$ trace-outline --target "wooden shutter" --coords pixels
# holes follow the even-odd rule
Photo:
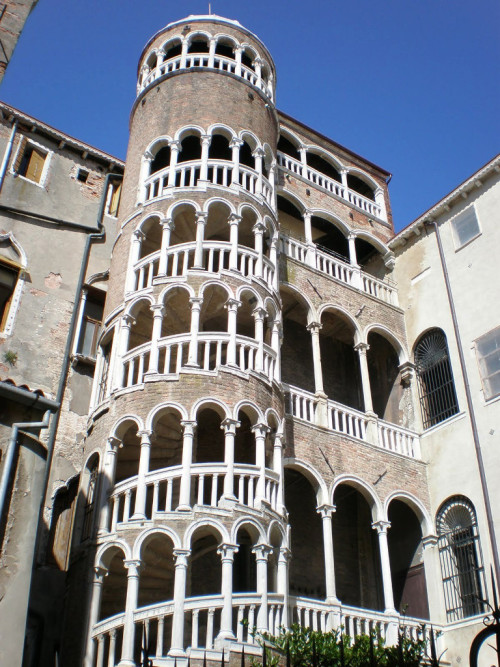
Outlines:
[[[120,183],[117,185],[113,185],[113,188],[111,200],[109,208],[109,216],[116,216],[118,211],[119,201],[120,203],[121,188],[122,184]]]
[[[32,150],[25,176],[29,179],[39,184],[42,174],[46,156],[47,155],[34,147],[32,147]]]

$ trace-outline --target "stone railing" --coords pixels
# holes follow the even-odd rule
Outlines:
[[[188,69],[196,67],[200,67],[213,69],[230,73],[240,77],[260,90],[273,102],[273,87],[254,71],[254,70],[243,64],[237,63],[234,59],[216,54],[212,57],[208,54],[203,54],[187,54],[185,62],[185,66],[182,66],[182,56],[177,56],[158,64],[156,68],[149,72],[138,85],[137,92],[138,94],[157,79],[167,74],[184,69]],[[211,64],[211,58],[214,58]]]
[[[153,174],[146,179],[144,191],[145,202],[149,202],[168,194],[168,187],[185,188],[204,187],[208,185],[228,187],[238,190],[242,189],[258,199],[266,202],[270,208],[274,209],[273,188],[270,182],[264,175],[260,175],[254,170],[242,164],[235,167],[233,163],[228,161],[209,159],[207,163],[207,174],[206,179],[201,180],[202,160],[196,160],[178,163],[173,169],[173,174],[171,174],[171,167],[167,167]]]
[[[179,503],[180,482],[182,475],[182,466],[178,465],[150,472],[145,475],[144,482],[149,500],[146,504],[146,520],[153,520],[166,513],[175,511]],[[192,506],[217,507],[223,494],[223,486],[227,468],[221,463],[190,465],[191,501]],[[115,532],[118,524],[129,523],[134,514],[135,500],[137,495],[138,477],[134,476],[115,485],[110,498],[110,521],[108,527],[109,532]],[[260,509],[260,501],[257,497],[257,487],[260,474],[259,469],[252,465],[242,464],[234,464],[233,483],[234,496],[239,504],[251,508]],[[279,474],[266,468],[265,476],[264,499],[273,511],[278,512],[278,500]]]
[[[236,336],[235,353],[235,364],[228,363],[228,349],[230,345],[230,334],[223,332],[218,333],[198,333],[196,362],[190,361],[189,356],[191,337],[189,333],[175,335],[160,339],[158,343],[158,364],[156,369],[149,371],[149,363],[151,351],[151,342],[145,343],[126,353],[123,357],[122,387],[130,387],[142,384],[148,371],[152,376],[161,375],[178,375],[181,370],[194,372],[198,370],[215,371],[222,366],[234,367],[245,373],[256,372],[264,376],[270,382],[275,379],[276,365],[276,353],[266,344],[260,346],[256,340],[240,335]]]
[[[385,215],[380,205],[347,187],[341,183],[304,164],[288,155],[278,152],[277,155],[279,168],[285,169],[325,190],[339,198],[344,200],[360,209],[369,215],[385,220]]]
[[[143,258],[136,263],[133,269],[135,275],[134,290],[141,290],[152,286],[154,278],[159,277],[174,278],[185,277],[189,269],[193,269],[196,245],[192,242],[172,246],[166,249],[166,262],[164,274],[159,274],[161,251],[157,251]],[[267,257],[263,257],[260,266],[258,253],[253,249],[243,246],[237,246],[236,269],[244,277],[249,279],[256,278],[262,279],[269,287],[275,286],[275,266]],[[231,270],[230,264],[231,244],[227,242],[203,241],[202,266],[196,268],[212,273],[219,273],[225,270]]]
[[[286,400],[286,412],[296,418],[320,426],[326,426],[329,430],[349,436],[365,442],[369,442],[383,449],[397,453],[415,459],[421,459],[420,439],[417,433],[405,428],[385,421],[379,418],[370,418],[364,413],[331,400],[326,400],[326,423],[321,423],[320,411],[318,407],[318,398],[313,394],[304,390],[288,385],[284,385]],[[372,419],[376,428],[369,431]]]
[[[282,234],[280,238],[280,250],[284,255],[309,266],[352,287],[359,289],[365,293],[392,305],[398,305],[398,295],[396,287],[386,282],[376,278],[334,256],[320,250],[314,246],[309,246],[303,242],[286,236]]]

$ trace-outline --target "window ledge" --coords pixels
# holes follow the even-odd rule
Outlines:
[[[465,417],[466,413],[465,411],[462,411],[431,427],[427,429],[422,432],[421,437],[424,437],[430,434],[432,434],[449,425]]]
[[[76,353],[72,355],[72,365],[74,366],[80,363],[89,366],[95,367],[96,362],[96,358],[87,356],[80,353]]]

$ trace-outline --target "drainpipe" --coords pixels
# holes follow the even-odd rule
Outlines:
[[[12,128],[10,136],[5,151],[1,166],[0,167],[0,192],[3,185],[5,175],[12,151],[13,144],[15,135],[17,130],[18,120],[15,118]]]
[[[435,232],[446,288],[458,350],[461,369],[464,381],[467,403],[480,477],[481,486],[485,507],[496,577],[497,582],[500,582],[500,562],[493,518],[483,459],[479,437],[466,366],[453,297],[446,263],[439,230],[437,223],[434,221],[426,221],[425,224],[433,227]]]
[[[82,259],[81,268],[76,287],[74,303],[62,364],[61,373],[55,402],[62,406],[66,384],[66,380],[71,360],[71,354],[73,346],[74,333],[76,328],[81,293],[86,273],[92,243],[101,243],[105,241],[105,230],[103,223],[104,211],[109,184],[112,179],[123,179],[123,174],[109,173],[106,176],[97,217],[97,228],[87,237]],[[58,410],[51,422],[48,436],[47,449],[47,462],[40,509],[35,550],[36,554],[40,536],[44,504],[49,482],[55,440],[60,417],[60,410]]]

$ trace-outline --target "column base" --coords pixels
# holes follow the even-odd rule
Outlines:
[[[168,657],[186,657],[186,653],[183,649],[177,648],[171,648],[168,653]],[[135,667],[135,663],[133,663],[133,667]]]
[[[187,512],[192,510],[192,507],[189,505],[185,504],[181,504],[176,507],[176,511],[178,511]]]
[[[146,521],[147,519],[148,518],[144,515],[146,514],[135,514],[130,517],[129,521]]]
[[[234,495],[226,495],[228,496],[223,495],[220,499],[218,503],[218,507],[224,508],[231,509],[237,504],[238,500]]]
[[[331,596],[326,598],[325,602],[330,605],[334,606],[338,606],[342,603],[340,601],[337,597],[333,596]]]
[[[118,663],[118,667],[136,667],[136,665],[135,661],[123,660],[122,660]]]
[[[222,648],[226,645],[235,641],[236,641],[236,638],[232,631],[223,631],[221,630],[217,636],[214,641],[214,648]]]
[[[197,362],[187,360],[189,361],[185,364],[184,363],[184,368],[193,368],[197,369],[201,367],[200,366]]]

